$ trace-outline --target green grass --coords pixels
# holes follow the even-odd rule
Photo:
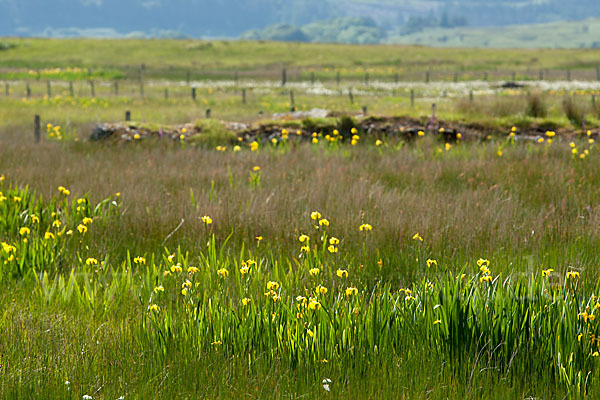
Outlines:
[[[597,207],[588,208],[597,196],[597,150],[591,145],[589,158],[573,157],[568,144],[504,146],[502,158],[493,153],[499,144],[457,144],[447,151],[429,137],[400,147],[393,141],[378,149],[371,145],[304,145],[220,153],[190,147],[176,148],[140,143],[128,148],[90,144],[48,143],[36,167],[23,168],[11,159],[2,159],[1,219],[0,283],[3,287],[0,345],[3,368],[0,378],[3,397],[77,398],[89,393],[97,398],[136,397],[322,397],[321,379],[333,379],[331,397],[395,396],[400,381],[406,398],[494,398],[565,395],[578,398],[597,391],[598,320],[586,320],[582,313],[595,314],[598,288],[597,253]],[[12,144],[10,154],[16,159],[40,148]],[[123,191],[99,202],[117,178]],[[39,180],[39,194],[13,183]],[[252,164],[261,164],[258,182],[247,179]],[[101,175],[107,164],[126,173]],[[67,183],[70,192],[57,193],[56,181]],[[289,200],[312,192],[315,197],[291,204]],[[359,232],[360,223],[371,223],[373,231]],[[582,138],[576,144],[581,151],[589,146]],[[300,233],[309,235],[309,241],[298,242]],[[210,225],[199,217],[212,215]],[[315,208],[323,215],[312,219]],[[330,224],[316,223],[326,216]],[[579,277],[565,276],[575,270]]]
[[[593,69],[597,63],[596,51],[581,49],[554,50],[504,49],[444,49],[418,46],[313,44],[234,41],[154,40],[70,39],[10,39],[16,46],[2,52],[0,63],[0,78],[10,78],[19,74],[28,76],[30,70],[75,67],[86,69],[93,75],[102,72],[107,77],[119,78],[121,73],[132,79],[138,79],[143,63],[145,77],[185,80],[189,72],[191,79],[220,78],[233,79],[236,70],[239,77],[280,79],[282,67],[288,68],[288,78],[308,80],[311,72],[315,72],[317,78],[334,80],[336,73],[340,72],[342,79],[361,78],[368,72],[372,79],[379,77],[391,80],[396,72],[403,80],[422,79],[425,70],[449,72],[450,80],[453,72],[474,73],[479,77],[482,72],[505,71],[507,78],[513,70],[520,71],[546,69]],[[65,79],[78,79],[66,75]],[[456,47],[462,44],[452,42]]]

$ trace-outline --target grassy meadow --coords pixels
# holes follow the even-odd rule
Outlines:
[[[190,99],[190,87],[163,75],[147,81],[141,97],[138,83],[109,74],[128,73],[122,65],[139,63],[156,46],[187,68],[186,49],[206,43],[186,41],[48,41],[15,39],[17,46],[2,53],[0,73],[70,66],[109,73],[96,78],[95,97],[77,69],[53,79],[50,96],[43,78],[5,77],[10,92],[0,100],[0,397],[61,399],[178,398],[491,398],[593,398],[600,388],[599,255],[600,247],[600,167],[597,143],[600,112],[591,99],[599,92],[594,83],[543,82],[534,87],[504,89],[482,83],[440,82],[420,85],[346,84],[292,84],[283,87],[268,81],[196,81],[197,99]],[[249,64],[261,69],[292,56],[281,44],[216,42],[208,49],[231,47],[219,61],[228,72]],[[384,46],[321,46],[305,47],[312,55],[294,53],[297,65],[312,65],[314,58],[341,65],[341,55],[372,65],[393,63]],[[122,121],[125,109],[131,111],[136,124],[178,130],[179,140],[153,137],[91,141],[88,134],[96,123]],[[412,117],[423,128],[415,137],[362,129],[362,105],[372,116]],[[237,139],[226,123],[279,124],[287,130],[272,138]],[[290,110],[292,89],[297,110],[324,108],[333,113],[317,121],[275,115]],[[466,128],[450,141],[439,127],[424,129],[436,102],[438,122]],[[424,54],[426,62],[437,66],[437,56],[459,58],[459,51],[407,48]],[[42,115],[42,141],[34,144],[32,126],[34,114]],[[528,53],[562,68],[556,51]],[[297,137],[295,129],[320,123],[309,137]],[[82,45],[50,61],[51,49]],[[520,51],[495,52],[509,71],[516,61],[502,56]],[[183,130],[188,122],[207,128],[194,136]],[[464,50],[469,58],[483,60],[489,52]],[[588,57],[588,51],[573,50],[571,62]],[[268,47],[264,61],[252,49]],[[120,81],[119,94],[112,92],[115,78]],[[106,48],[91,52],[89,42]],[[208,66],[220,58],[201,58]],[[241,101],[241,88],[247,88],[246,102]],[[204,118],[208,107],[214,118]]]

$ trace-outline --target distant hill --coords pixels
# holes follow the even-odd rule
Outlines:
[[[441,31],[458,27],[489,27],[571,21],[600,16],[600,0],[594,0],[52,0],[0,0],[0,36],[76,37],[81,36],[104,37],[153,37],[236,38],[240,36],[309,41],[335,41],[353,43],[366,43],[390,41],[409,42],[414,39],[425,43],[436,42],[426,34],[433,29]],[[354,26],[345,26],[349,18],[368,19],[370,24],[358,23]],[[574,38],[575,45],[588,42],[583,32],[583,36]],[[338,26],[339,33],[330,28],[332,24]],[[531,43],[526,34],[523,44]]]
[[[398,35],[389,37],[386,42],[397,44],[418,44],[441,47],[480,47],[503,48],[600,48],[600,18],[591,18],[582,21],[568,22],[555,22],[542,24],[516,25],[500,27],[477,28],[465,27],[448,29],[440,28],[429,28],[419,32],[406,35]]]

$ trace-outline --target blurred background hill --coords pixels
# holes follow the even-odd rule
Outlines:
[[[369,43],[406,43],[441,46],[468,47],[600,47],[600,1],[595,0],[290,0],[27,0],[0,0],[0,36],[89,37],[244,38],[248,39],[314,42]]]

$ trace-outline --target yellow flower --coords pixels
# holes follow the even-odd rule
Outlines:
[[[187,133],[187,129],[186,128],[182,128],[181,131],[183,134]]]
[[[162,286],[158,286],[153,289],[154,293],[163,292],[164,292],[164,287]]]
[[[380,140],[376,140],[375,145],[378,147],[382,145],[384,143]]]
[[[188,295],[187,294],[187,288],[184,288],[181,290],[181,294],[184,296]]]
[[[175,260],[176,255],[174,253],[170,255],[167,258],[169,262],[173,262],[174,258]]]
[[[314,334],[312,330],[308,329],[307,330],[308,337],[309,335],[312,339],[314,336]]]
[[[329,226],[329,221],[326,219],[324,218],[319,220],[319,225],[324,226]]]
[[[347,278],[348,276],[348,271],[346,270],[339,269],[336,271],[336,275],[340,278]]]
[[[93,219],[88,217],[84,217],[82,221],[84,225],[87,225],[93,223]]]
[[[330,253],[336,253],[338,252],[338,248],[336,246],[332,245],[329,245],[331,246],[327,246],[329,247],[327,248]]]
[[[255,172],[261,171],[259,170],[261,169],[260,166],[254,166],[253,169],[254,173]]]
[[[312,268],[309,270],[309,274],[312,276],[315,276],[319,274],[320,270],[321,269],[314,267],[316,268]]]
[[[431,266],[431,265],[435,265],[437,268],[438,264],[437,261],[434,259],[428,259],[426,262],[428,268],[432,267]]]
[[[299,236],[299,241],[302,243],[307,242],[309,241],[309,237],[307,235],[303,234]]]
[[[441,324],[441,320],[437,319],[439,320],[435,320],[433,323],[433,325]]]
[[[250,298],[244,297],[241,301],[243,306],[247,306],[251,301],[251,299]]]
[[[239,145],[235,145],[233,148],[234,153],[235,152],[237,152],[241,151],[241,147]]]
[[[553,131],[547,131],[546,134],[546,136],[550,138],[555,136],[555,132]]]
[[[259,144],[255,141],[254,141],[250,143],[250,147],[251,151],[257,151],[259,147]]]
[[[273,281],[269,281],[266,286],[268,290],[277,290],[279,287],[280,286],[278,282]]]
[[[326,294],[328,290],[327,288],[321,285],[318,285],[316,289],[316,293],[319,294]]]
[[[78,230],[80,234],[85,234],[87,231],[87,227],[85,225],[81,224],[80,223],[77,227],[77,231]]]
[[[217,275],[218,275],[222,277],[227,277],[229,274],[228,270],[226,268],[222,268],[218,270],[217,271]]]
[[[54,234],[50,232],[46,232],[44,236],[45,240],[55,239],[53,238],[55,238]]]
[[[314,144],[318,144],[319,140],[315,137],[313,138],[312,139],[312,143]]]
[[[450,143],[445,143],[445,150],[448,151],[452,148],[450,147],[452,147]]]
[[[185,136],[186,135],[182,134],[179,136],[180,140],[180,141],[184,141],[185,140]]]
[[[192,266],[188,268],[188,274],[192,275],[199,272],[200,271],[199,268]]]
[[[439,128],[438,131],[440,133],[444,133],[445,131],[446,130],[442,127],[443,128]]]
[[[212,224],[213,221],[211,217],[206,215],[205,215],[201,218],[202,222],[206,225],[208,225]]]
[[[179,263],[175,265],[170,267],[171,272],[182,272],[182,268],[180,264]]]
[[[186,281],[182,283],[181,287],[184,288],[190,288],[192,287],[192,283],[187,278]]]
[[[317,310],[321,308],[321,304],[314,298],[311,297],[309,300],[308,304],[308,308],[312,310]]]
[[[547,270],[542,270],[542,275],[543,277],[547,277],[551,275],[552,271],[553,272],[555,271],[552,269],[545,269]]]
[[[138,256],[139,257],[135,257],[133,261],[134,261],[135,264],[146,264],[146,259],[144,257]]]
[[[16,203],[22,202],[20,201],[22,200],[21,197],[17,196],[13,196],[13,201]]]
[[[19,234],[22,236],[26,236],[30,234],[30,229],[27,227],[22,227],[21,229],[20,227]]]
[[[247,265],[243,265],[239,270],[241,275],[244,275],[249,273],[250,269]]]
[[[6,175],[2,174],[0,176],[0,182],[3,182],[5,180],[5,176]]]
[[[58,191],[62,194],[66,196],[70,195],[70,191],[63,186],[59,186],[58,189]]]
[[[39,223],[39,219],[36,215],[32,215],[30,216],[33,224],[38,223]]]
[[[537,142],[541,144],[542,143],[544,143],[544,139],[540,137],[540,138],[537,139]]]
[[[302,251],[300,252],[306,252],[306,253],[310,252],[310,248],[307,244],[306,246],[302,246],[300,250]]]
[[[488,268],[490,263],[489,260],[480,258],[477,262],[477,265],[480,267],[484,266]]]
[[[461,133],[457,133],[456,139],[457,138],[459,140],[463,139],[462,138],[462,134]]]
[[[491,276],[486,274],[486,275],[481,277],[480,280],[480,282],[484,282],[485,281],[489,283],[490,282],[493,280]]]
[[[154,312],[158,312],[160,311],[160,307],[158,305],[154,304],[152,304],[149,308],[149,310]]]
[[[259,235],[260,236],[256,236],[255,239],[259,242],[263,240],[263,237]]]
[[[569,271],[568,273],[567,271],[566,278],[568,279],[572,279],[579,278],[580,276],[579,272],[575,271]]]
[[[272,144],[275,145],[276,145],[278,141],[277,140],[276,138],[272,138],[271,141]]]
[[[595,140],[594,139],[590,139],[589,138],[588,143],[591,144],[595,143]]]
[[[317,211],[313,211],[312,213],[311,211],[311,219],[316,220],[320,219],[322,214]]]
[[[362,231],[367,232],[372,230],[372,226],[369,224],[363,224],[359,226],[359,229],[362,233]]]
[[[569,146],[572,148],[575,148],[576,146],[574,142],[570,142]]]
[[[139,133],[135,133],[137,134],[134,134],[133,138],[135,139],[133,140],[140,140],[141,138],[140,134]]]
[[[577,148],[573,148],[571,151],[573,155],[576,155],[578,153],[578,149]]]
[[[353,127],[351,130],[351,134],[354,135],[355,135],[359,132],[358,131],[357,129]]]
[[[578,342],[581,342],[581,340],[583,336],[584,335],[580,333],[577,338]]]
[[[353,295],[357,295],[358,293],[358,289],[354,287],[347,287],[345,291],[346,296],[348,296],[348,297]]]
[[[412,238],[413,240],[417,240],[423,242],[423,238],[421,237],[419,233],[415,233],[417,234],[414,234]]]
[[[421,130],[419,132],[418,130],[418,135],[419,137],[423,137],[425,134],[425,132]]]
[[[329,243],[332,245],[338,245],[339,243],[339,239],[336,238],[336,237],[332,237],[329,239]]]
[[[94,258],[87,258],[85,262],[87,266],[96,265],[98,264],[98,260]]]

